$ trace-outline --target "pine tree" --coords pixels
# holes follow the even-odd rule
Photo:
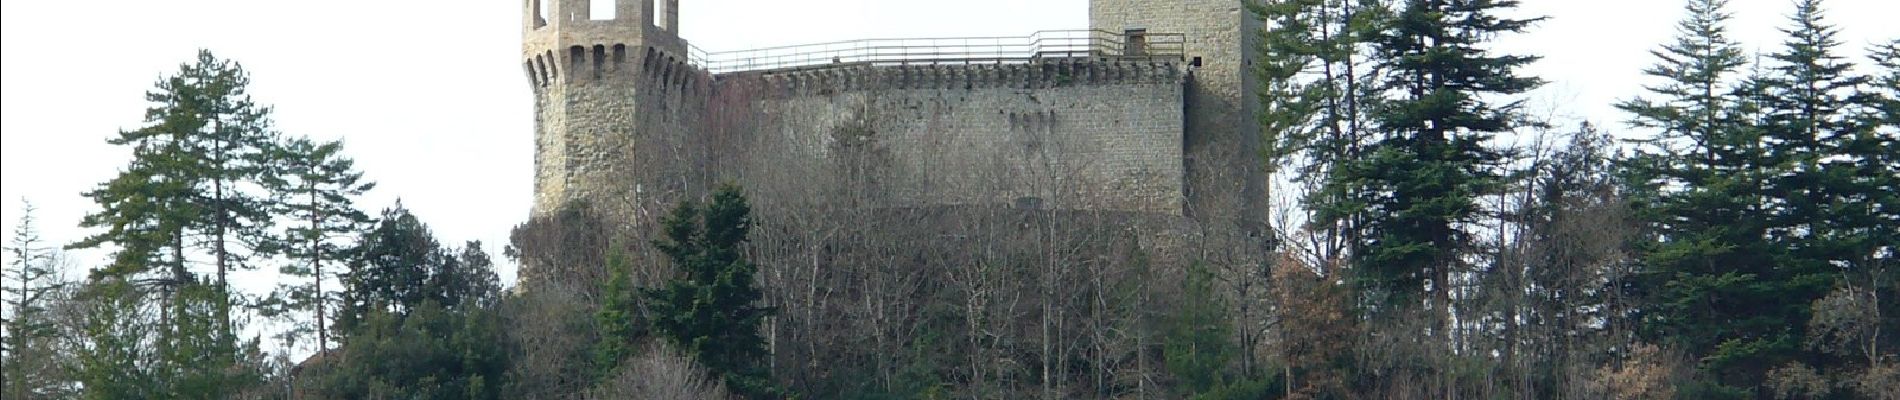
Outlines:
[[[645,296],[651,307],[655,332],[695,357],[710,371],[724,379],[735,392],[758,398],[778,396],[764,366],[765,342],[760,331],[763,319],[775,311],[759,305],[763,293],[755,283],[756,266],[746,259],[741,249],[751,228],[750,206],[737,187],[727,185],[716,190],[710,203],[702,207],[690,201],[682,202],[663,222],[664,241],[654,244],[680,272],[678,277],[661,288],[645,290]]]
[[[0,397],[15,398],[53,397],[63,383],[57,381],[59,364],[50,342],[58,333],[53,322],[46,314],[48,303],[64,289],[65,283],[60,277],[58,254],[43,240],[38,232],[34,216],[36,209],[32,204],[23,200],[19,223],[4,249],[8,258],[4,271],[0,276],[0,308],[4,308],[4,340],[0,340],[0,379]]]
[[[269,109],[253,103],[246,92],[250,77],[239,65],[201,50],[194,62],[181,65],[177,73],[158,82],[146,97],[151,104],[146,113],[147,127],[123,132],[107,143],[133,147],[133,160],[120,174],[87,193],[102,209],[82,220],[82,226],[107,230],[68,246],[74,248],[92,248],[111,243],[118,247],[113,264],[94,272],[98,277],[138,277],[158,268],[166,269],[159,277],[147,281],[172,292],[193,282],[186,253],[201,247],[212,256],[214,284],[229,299],[228,272],[248,268],[242,248],[254,248],[270,240],[267,230],[272,222],[267,201],[257,194],[270,189],[274,134],[270,130]],[[213,333],[228,341],[234,340],[229,300],[217,306],[221,329]]]
[[[361,182],[362,173],[354,169],[353,160],[341,156],[341,142],[332,142],[317,144],[302,137],[282,145],[277,158],[283,162],[277,166],[286,169],[277,174],[287,179],[278,185],[289,189],[279,192],[279,198],[274,200],[291,222],[285,233],[281,251],[293,261],[283,266],[280,272],[291,277],[308,279],[304,282],[280,285],[280,297],[286,298],[289,310],[312,312],[313,317],[308,326],[318,337],[318,351],[325,351],[331,342],[328,336],[326,307],[331,301],[324,284],[336,271],[325,274],[324,266],[347,261],[351,256],[339,240],[359,232],[369,224],[369,216],[354,207],[354,198],[373,188],[373,183]]]
[[[217,308],[222,335],[233,335],[228,272],[254,267],[246,264],[249,255],[238,252],[240,247],[254,248],[270,240],[269,229],[272,223],[271,202],[259,192],[275,189],[268,183],[280,181],[273,175],[278,156],[276,134],[272,131],[269,108],[255,104],[248,95],[249,75],[240,64],[215,57],[208,51],[200,51],[195,64],[182,66],[181,73],[194,90],[184,93],[185,108],[197,115],[201,122],[188,137],[197,143],[191,147],[198,150],[190,167],[197,181],[196,194],[190,198],[203,213],[196,226],[208,239],[215,275],[214,285],[226,299]]]

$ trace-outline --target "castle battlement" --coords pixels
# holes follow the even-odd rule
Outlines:
[[[582,84],[611,80],[638,80],[653,84],[654,88],[663,90],[676,89],[683,90],[707,83],[712,76],[686,59],[654,47],[617,43],[588,46],[570,46],[564,56],[547,51],[542,54],[532,54],[523,66],[531,84],[540,87],[565,84]]]

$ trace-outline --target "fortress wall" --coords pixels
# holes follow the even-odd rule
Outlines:
[[[714,130],[740,158],[721,161],[727,174],[762,193],[797,191],[801,187],[848,180],[851,186],[875,186],[866,200],[882,207],[969,205],[1183,214],[1184,73],[1173,63],[1052,62],[1022,65],[853,66],[806,71],[720,76],[715,121],[729,128]]]

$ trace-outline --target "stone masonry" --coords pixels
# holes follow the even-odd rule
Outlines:
[[[1261,225],[1259,147],[1252,111],[1257,107],[1244,49],[1253,44],[1255,26],[1240,0],[1091,0],[1091,29],[1117,34],[1178,33],[1186,39],[1177,58],[1074,57],[1006,63],[851,64],[714,73],[692,62],[688,43],[672,32],[678,25],[679,0],[618,0],[614,18],[597,20],[588,15],[588,0],[525,0],[523,62],[537,105],[534,214],[543,216],[576,199],[604,206],[619,217],[648,222],[674,201],[704,193],[714,182],[737,182],[766,197],[773,191],[751,189],[795,184],[827,174],[877,173],[879,207],[974,206],[1126,212],[1178,219],[1240,237],[1256,235]],[[827,168],[846,159],[864,161],[846,169]]]

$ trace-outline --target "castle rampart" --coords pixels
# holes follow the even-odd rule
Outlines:
[[[1243,47],[1251,28],[1239,0],[1093,0],[1090,9],[1093,31],[1048,31],[1020,38],[878,39],[722,53],[699,52],[676,35],[678,1],[618,0],[611,19],[586,14],[587,0],[528,0],[524,25],[523,62],[537,104],[535,214],[547,214],[574,200],[586,200],[623,223],[651,223],[671,202],[703,193],[716,181],[743,183],[761,206],[771,207],[774,193],[793,193],[821,183],[862,186],[861,206],[884,208],[964,206],[1119,212],[1200,221],[1202,234],[1243,238],[1258,225],[1262,183],[1252,119]],[[1210,246],[1244,246],[1238,241]]]
[[[1187,76],[1179,64],[1154,62],[1063,61],[1033,64],[975,65],[866,66],[772,74],[727,74],[718,78],[719,95],[742,99],[747,124],[726,136],[748,137],[736,175],[750,187],[766,189],[786,181],[780,173],[790,170],[822,171],[842,160],[858,159],[842,151],[872,152],[876,157],[865,166],[882,177],[879,200],[882,206],[969,205],[1152,212],[1181,215],[1183,195],[1182,141],[1184,134],[1182,100]]]

